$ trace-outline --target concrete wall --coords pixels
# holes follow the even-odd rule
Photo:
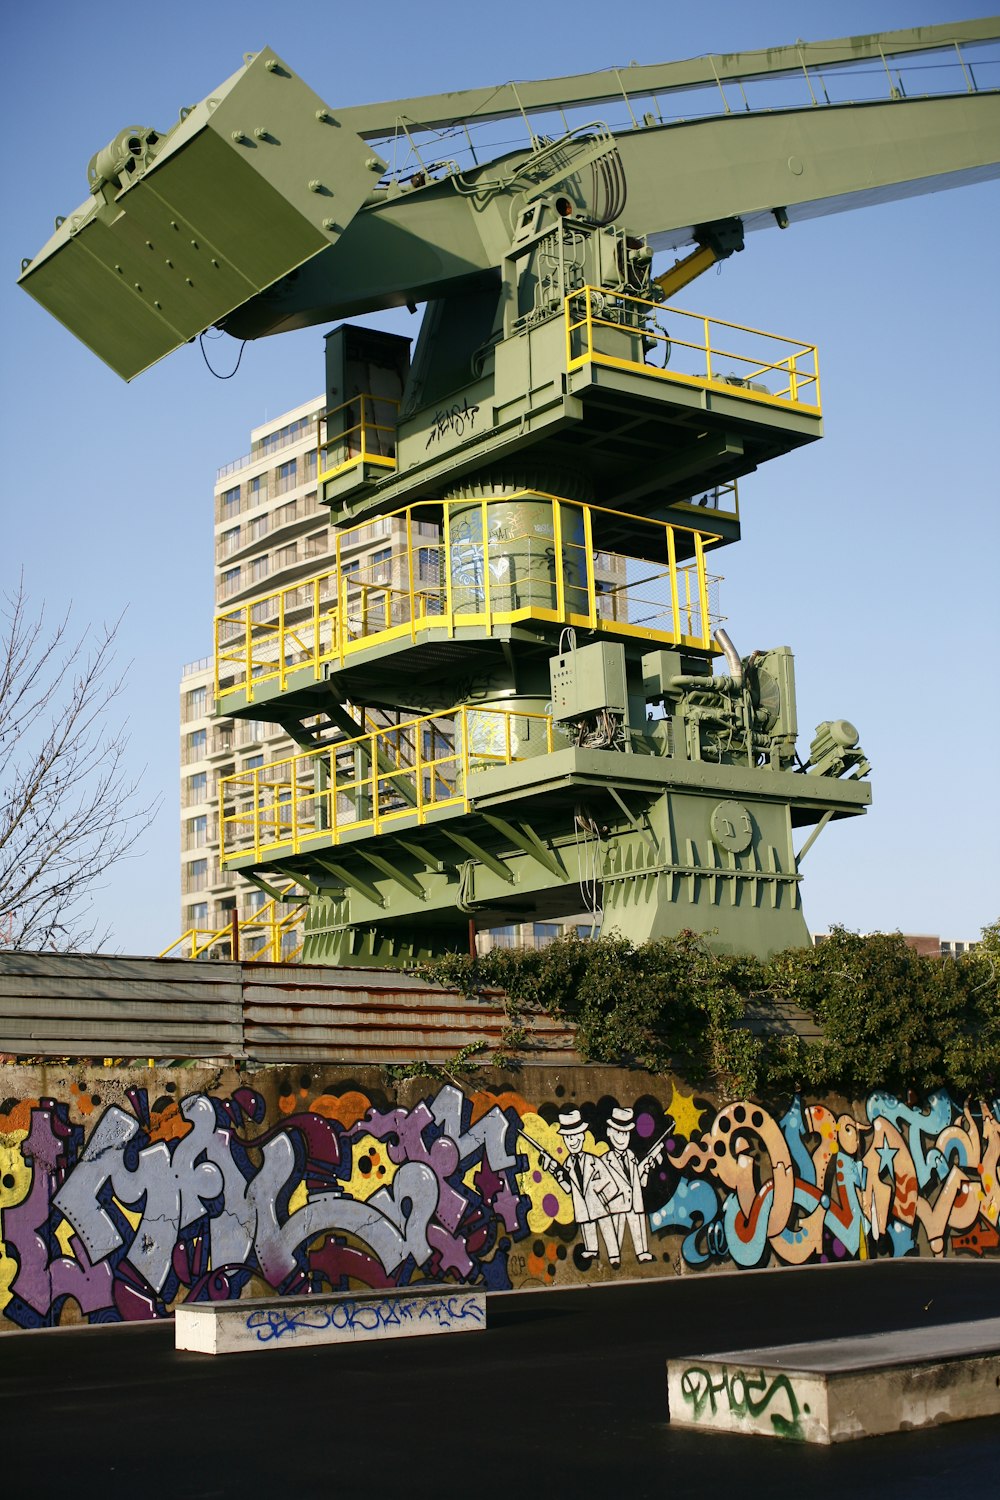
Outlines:
[[[961,1103],[942,1091],[911,1107],[882,1091],[859,1103],[791,1098],[775,1111],[749,1100],[723,1106],[674,1079],[588,1067],[485,1071],[461,1082],[424,1077],[395,1084],[380,1068],[301,1066],[248,1070],[191,1068],[131,1070],[52,1063],[0,1066],[0,1330],[167,1316],[180,1301],[445,1280],[494,1290],[892,1256],[999,1255],[1000,1099]]]

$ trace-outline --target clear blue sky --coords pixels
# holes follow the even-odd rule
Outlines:
[[[989,10],[947,3],[736,4],[542,7],[524,0],[495,5],[384,3],[177,1],[161,8],[52,0],[46,6],[10,8],[5,19],[3,366],[4,521],[0,535],[0,585],[9,589],[23,563],[29,591],[58,612],[71,600],[78,625],[127,615],[124,652],[134,659],[126,700],[133,763],[165,805],[141,855],[109,879],[97,902],[121,952],[158,952],[178,929],[178,678],[181,665],[211,651],[212,487],[216,466],[246,451],[249,428],[322,390],[322,328],[248,345],[238,377],[224,385],[207,374],[196,347],[185,348],[127,387],[13,284],[22,257],[34,255],[51,233],[53,219],[85,201],[87,160],[127,124],[168,125],[239,66],[243,52],[274,46],[332,106],[653,61],[967,18]],[[808,924],[972,936],[1000,912],[996,840],[998,716],[997,442],[1000,383],[1000,184],[990,183],[754,236],[747,251],[684,293],[693,308],[819,343],[827,438],[753,475],[742,488],[744,541],[724,554],[723,609],[741,651],[787,643],[795,649],[804,746],[818,720],[845,716],[857,724],[873,767],[874,807],[866,819],[829,828],[809,854],[804,895]]]

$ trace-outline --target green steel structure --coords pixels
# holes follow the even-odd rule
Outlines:
[[[674,297],[697,273],[743,249],[749,231],[1000,173],[1000,101],[994,19],[335,110],[267,48],[166,132],[129,127],[89,163],[89,199],[22,270],[23,286],[126,379],[214,324],[243,339],[397,306],[427,304],[417,342],[345,323],[327,336],[327,407],[318,432],[319,478],[335,531],[335,562],[306,584],[223,613],[216,622],[217,709],[281,723],[302,748],[296,756],[225,780],[220,797],[224,863],[275,894],[292,879],[309,894],[305,958],[392,965],[466,944],[470,921],[484,927],[603,909],[605,927],[641,941],[693,928],[723,950],[767,953],[808,940],[799,894],[801,860],[829,820],[861,815],[869,804],[868,764],[849,721],[824,721],[799,751],[793,659],[785,645],[743,658],[722,626],[715,552],[739,538],[739,477],[821,435],[820,379],[815,347],[680,308]],[[390,542],[364,570],[340,555],[374,519],[391,517]],[[655,253],[686,252],[657,276]],[[514,120],[524,144],[502,146]]]

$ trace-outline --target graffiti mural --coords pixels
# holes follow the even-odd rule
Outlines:
[[[249,1086],[179,1095],[175,1082],[151,1106],[146,1088],[115,1089],[115,1103],[75,1083],[63,1098],[7,1100],[0,1111],[0,1327],[33,1328],[77,1320],[106,1322],[165,1317],[178,1302],[450,1282],[494,1290],[628,1274],[670,1274],[683,1267],[792,1265],[920,1254],[994,1256],[1000,1248],[1000,1100],[956,1103],[942,1090],[916,1105],[878,1091],[852,1114],[795,1097],[779,1117],[751,1100],[718,1106],[673,1084],[668,1098],[627,1096],[628,1074],[617,1074],[623,1096],[568,1100],[563,1085],[547,1100],[442,1084],[406,1108],[347,1084],[278,1092],[270,1120],[264,1094]]]
[[[1000,1101],[956,1107],[945,1092],[933,1093],[922,1108],[878,1091],[868,1098],[864,1120],[817,1105],[805,1106],[798,1095],[780,1120],[750,1101],[718,1109],[707,1128],[688,1140],[672,1161],[678,1178],[669,1199],[649,1217],[653,1231],[685,1229],[682,1256],[693,1267],[718,1259],[743,1267],[907,1255],[925,1246],[935,1256],[949,1250],[980,1255],[998,1250],[1000,1209]]]

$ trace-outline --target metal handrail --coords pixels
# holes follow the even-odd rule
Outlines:
[[[686,311],[673,305],[587,286],[567,296],[564,303],[566,368],[571,374],[589,363],[629,371],[657,380],[710,389],[753,402],[793,407],[819,416],[821,409],[817,346],[754,328]],[[677,320],[669,331],[660,320]],[[722,368],[729,361],[740,368],[728,371]],[[677,352],[688,368],[678,368]],[[653,362],[658,351],[663,363]],[[782,349],[780,357],[767,356]]]
[[[246,962],[272,961],[276,963],[294,961],[301,952],[303,944],[299,943],[293,951],[287,954],[283,953],[283,939],[304,919],[307,903],[300,901],[290,911],[278,914],[278,898],[273,898],[236,926],[240,938],[263,931],[268,935],[260,947],[240,951],[240,958]],[[214,948],[228,949],[228,958],[233,958],[234,934],[232,921],[217,930],[194,927],[188,929],[157,956],[163,958],[171,956],[185,957],[190,960],[202,958]]]
[[[396,469],[396,421],[388,422],[378,419],[377,407],[389,407],[396,418],[400,408],[400,400],[360,392],[354,398],[322,413],[317,420],[317,480],[322,483],[358,466],[371,464],[392,470]],[[330,435],[330,421],[342,413],[352,416],[357,411],[357,419],[338,432]],[[328,465],[326,458],[328,450],[338,445],[346,446],[347,456],[336,463]],[[386,435],[381,443],[373,439],[374,434]]]
[[[307,579],[223,611],[216,618],[216,702],[221,708],[235,692],[251,703],[262,689],[285,691],[290,674],[306,671],[319,681],[330,666],[342,667],[353,655],[394,639],[416,641],[433,631],[452,636],[457,628],[485,628],[533,619],[714,652],[712,632],[722,619],[715,602],[716,577],[706,572],[705,555],[720,537],[710,529],[662,522],[527,490],[503,497],[505,502],[524,498],[552,506],[553,525],[551,578],[538,579],[525,591],[491,580],[491,564],[502,544],[490,540],[486,500],[481,507],[479,539],[469,543],[451,537],[451,510],[469,502],[419,503],[391,514],[397,522],[382,576],[369,579],[353,561],[346,567],[341,558],[355,546],[354,528],[336,531],[334,565]],[[655,619],[640,625],[627,607],[635,590],[637,560],[593,541],[602,520],[642,529],[648,537],[641,566],[648,571],[651,554],[661,559],[654,589]],[[421,515],[443,518],[442,535],[433,543],[418,528]],[[627,606],[609,614],[606,602],[613,587]],[[690,563],[678,563],[678,552],[694,553]],[[509,552],[513,539],[505,538],[502,545]]]
[[[521,751],[527,725],[542,725],[546,753],[555,747],[552,716],[528,712],[460,706],[443,715],[428,715],[288,757],[224,778],[220,784],[220,863],[224,866],[251,853],[256,864],[271,857],[339,844],[348,834],[377,833],[402,821],[423,825],[444,808],[470,809],[470,780],[481,770],[510,764],[528,758]],[[442,718],[454,723],[453,739],[449,742],[441,727]],[[429,755],[424,741],[430,731]]]

